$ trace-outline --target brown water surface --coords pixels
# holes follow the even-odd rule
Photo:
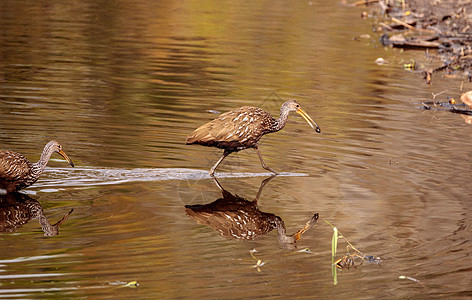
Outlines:
[[[360,9],[345,7],[334,1],[133,1],[79,1],[50,3],[34,1],[3,1],[0,7],[0,149],[15,150],[36,161],[46,141],[58,139],[77,166],[72,169],[56,154],[38,183],[24,191],[32,202],[41,204],[44,215],[52,225],[73,209],[72,214],[61,224],[59,234],[48,238],[33,214],[25,225],[0,234],[0,298],[105,298],[109,297],[226,299],[283,298],[395,299],[472,296],[471,245],[471,189],[467,179],[472,167],[471,150],[472,129],[459,115],[418,110],[419,102],[447,89],[436,100],[460,94],[460,80],[445,79],[427,87],[420,75],[400,69],[410,57],[424,54],[381,48],[371,30],[372,20],[360,20]],[[206,174],[222,153],[218,149],[185,145],[185,137],[198,126],[216,117],[212,110],[223,112],[242,105],[256,105],[276,114],[286,98],[295,98],[323,130],[318,135],[295,113],[283,131],[263,137],[260,148],[268,165],[284,173],[267,183],[256,205],[259,211],[277,216],[284,222],[288,235],[297,231],[316,213],[336,226],[361,252],[382,258],[382,265],[366,263],[356,269],[338,270],[336,286],[331,272],[331,227],[320,219],[296,244],[296,250],[287,250],[279,241],[276,229],[252,241],[224,237],[212,227],[198,223],[186,214],[186,205],[208,204],[222,197],[221,191]],[[252,201],[262,181],[270,174],[263,170],[253,149],[230,155],[217,170],[219,181],[226,191]],[[357,41],[352,38],[367,32],[373,38]],[[138,288],[121,287],[130,280],[139,282]],[[345,254],[346,244],[340,240],[338,258]],[[373,62],[380,56],[391,62],[380,66]],[[420,281],[398,279],[403,275]],[[464,90],[472,89],[471,83],[465,83]],[[258,259],[265,265],[255,268]],[[297,252],[308,247],[311,252]]]

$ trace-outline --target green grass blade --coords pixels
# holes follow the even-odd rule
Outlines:
[[[332,256],[333,262],[334,264],[334,259],[336,255],[337,250],[338,236],[338,231],[336,227],[333,227],[332,245]]]

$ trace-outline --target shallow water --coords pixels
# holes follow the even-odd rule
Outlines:
[[[471,192],[467,179],[472,166],[470,146],[472,129],[460,115],[418,109],[420,102],[444,91],[436,100],[460,94],[461,81],[454,79],[437,80],[427,87],[420,75],[401,70],[403,63],[423,53],[381,49],[371,29],[373,20],[360,20],[361,9],[344,7],[335,1],[299,2],[142,1],[105,3],[86,1],[71,3],[5,2],[1,4],[0,34],[0,149],[15,150],[35,161],[48,140],[57,139],[77,166],[72,169],[56,154],[38,183],[23,192],[22,201],[38,202],[50,224],[54,224],[72,209],[71,215],[60,225],[59,235],[46,237],[37,219],[31,219],[20,227],[0,234],[0,298],[108,298],[112,297],[236,299],[247,298],[429,298],[471,296]],[[282,218],[288,234],[296,232],[316,213],[336,226],[353,245],[365,254],[382,257],[382,264],[365,263],[354,269],[338,270],[335,286],[331,267],[331,227],[321,219],[296,242],[297,250],[285,250],[279,242],[276,229],[253,241],[226,238],[211,227],[197,222],[186,214],[185,205],[210,204],[223,194],[207,172],[222,153],[218,149],[185,145],[185,138],[193,129],[232,108],[245,105],[257,105],[275,114],[286,98],[296,98],[308,114],[320,125],[323,134],[316,134],[296,113],[291,116],[285,130],[263,137],[260,148],[268,165],[283,173],[266,184],[257,202],[258,210]],[[251,201],[257,196],[261,182],[271,174],[261,168],[255,151],[249,150],[228,156],[216,172],[223,189]],[[380,56],[391,62],[380,67],[373,62]],[[373,38],[359,41],[352,38],[367,32]],[[345,254],[346,242],[340,241],[338,258]],[[122,287],[129,281],[138,281],[139,287]],[[402,274],[420,281],[398,279]],[[465,81],[463,90],[472,89],[472,85]],[[266,264],[254,268],[258,260]],[[311,252],[297,252],[308,247]]]

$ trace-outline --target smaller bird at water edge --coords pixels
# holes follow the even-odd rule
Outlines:
[[[7,193],[14,192],[27,187],[36,182],[44,170],[52,154],[56,152],[66,159],[71,166],[74,167],[73,163],[63,150],[61,145],[56,141],[52,140],[45,145],[41,156],[38,162],[32,164],[27,158],[20,154],[12,151],[0,150],[0,189],[5,189]]]
[[[258,107],[244,106],[222,114],[217,118],[205,124],[198,128],[189,135],[186,140],[186,144],[198,144],[211,147],[216,147],[224,150],[222,157],[217,161],[210,171],[210,175],[213,176],[216,169],[226,156],[232,153],[249,148],[255,149],[263,168],[275,174],[278,174],[275,170],[267,166],[263,160],[262,155],[258,147],[258,143],[262,136],[269,133],[278,131],[285,127],[289,113],[294,111],[301,115],[316,132],[320,133],[321,129],[318,125],[305,111],[301,109],[300,104],[295,100],[288,100],[281,106],[279,119],[272,117],[269,113]]]

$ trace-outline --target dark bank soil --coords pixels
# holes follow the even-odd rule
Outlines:
[[[423,75],[427,84],[431,84],[433,80],[438,80],[445,76],[452,76],[472,81],[472,0],[364,0],[349,4],[357,6],[366,6],[366,11],[362,15],[366,17],[374,15],[378,17],[374,30],[382,33],[380,41],[384,46],[408,49],[415,49],[425,52],[424,60],[419,64],[413,64],[413,68]],[[441,72],[444,76],[438,76]]]

